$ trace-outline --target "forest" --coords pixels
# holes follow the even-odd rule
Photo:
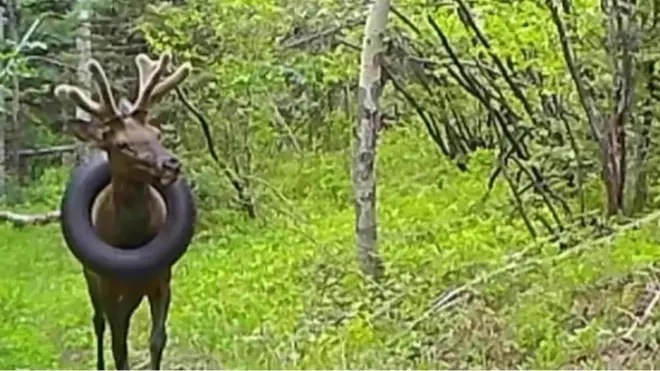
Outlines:
[[[106,100],[89,60],[97,60],[107,75],[108,91],[137,103],[119,101],[116,117],[127,127],[134,116],[158,131],[162,145],[179,159],[196,206],[195,233],[185,252],[172,268],[171,293],[162,369],[647,369],[660,363],[660,265],[660,150],[657,139],[660,122],[660,1],[608,0],[372,0],[367,2],[282,0],[0,0],[0,369],[94,369],[102,352],[107,367],[115,368],[117,346],[106,330],[105,349],[98,347],[88,271],[67,246],[63,206],[74,171],[108,148],[75,134],[81,127],[101,128],[88,109],[59,98],[62,84],[78,86],[97,100]],[[128,333],[128,365],[133,369],[153,369],[155,319],[151,297],[134,312]],[[189,75],[176,87],[151,86],[160,99],[146,117],[140,110],[145,85],[140,55],[156,58],[171,54],[165,75],[181,66]],[[98,117],[111,131],[121,126],[105,119],[103,106]]]

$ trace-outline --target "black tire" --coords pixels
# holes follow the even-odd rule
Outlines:
[[[99,274],[117,279],[129,281],[143,279],[176,263],[186,251],[192,239],[195,228],[197,211],[191,190],[185,178],[180,178],[165,189],[154,186],[164,198],[168,212],[164,226],[154,238],[144,246],[133,249],[121,249],[105,243],[97,234],[91,220],[91,211],[94,200],[99,193],[110,181],[110,163],[102,156],[96,156],[75,169],[67,185],[61,203],[61,229],[68,248],[77,259],[86,267]]]

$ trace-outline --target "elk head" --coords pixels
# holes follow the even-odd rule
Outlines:
[[[179,84],[189,75],[191,68],[189,63],[182,64],[176,71],[159,82],[170,60],[170,55],[166,52],[156,61],[143,54],[137,55],[135,59],[138,72],[138,90],[136,100],[132,103],[122,96],[117,105],[112,92],[109,81],[103,69],[95,59],[91,59],[86,66],[98,88],[99,102],[87,96],[81,88],[66,84],[58,85],[55,89],[55,94],[60,100],[69,99],[93,117],[92,122],[78,121],[73,124],[71,130],[78,139],[95,144],[107,152],[114,176],[130,181],[141,182],[160,182],[164,187],[178,178],[181,168],[180,161],[161,144],[161,133],[159,127],[148,122],[149,110],[154,103]]]

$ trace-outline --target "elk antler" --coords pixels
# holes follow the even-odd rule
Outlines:
[[[190,74],[191,66],[189,62],[184,63],[174,72],[158,83],[171,59],[170,53],[165,53],[156,61],[141,53],[134,58],[138,69],[138,94],[132,108],[136,111],[146,112],[151,104],[163,96],[183,81]],[[60,100],[69,99],[82,109],[104,122],[108,122],[121,115],[111,90],[109,81],[103,69],[95,59],[90,59],[86,66],[97,86],[100,98],[100,102],[93,101],[80,87],[66,84],[60,84],[55,89],[55,94]]]
[[[92,99],[79,87],[66,84],[61,84],[56,87],[54,91],[55,94],[61,101],[67,98],[75,103],[82,109],[104,122],[108,121],[120,115],[111,89],[109,81],[101,65],[95,59],[91,59],[86,63],[86,68],[90,71],[92,78],[96,83],[101,101],[97,102]]]
[[[160,57],[158,61],[152,60],[145,54],[141,53],[136,56],[135,60],[138,70],[138,93],[133,106],[135,110],[141,110],[146,111],[152,103],[156,101],[182,82],[190,74],[191,66],[189,62],[184,63],[173,73],[168,76],[160,82],[157,82],[163,74],[171,58],[170,53],[165,53]]]

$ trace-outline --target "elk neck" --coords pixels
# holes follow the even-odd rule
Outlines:
[[[111,181],[111,201],[113,205],[114,213],[114,223],[117,233],[115,237],[119,246],[127,248],[132,248],[143,245],[153,238],[157,232],[153,227],[153,202],[150,188],[148,183],[131,180],[113,175]]]

